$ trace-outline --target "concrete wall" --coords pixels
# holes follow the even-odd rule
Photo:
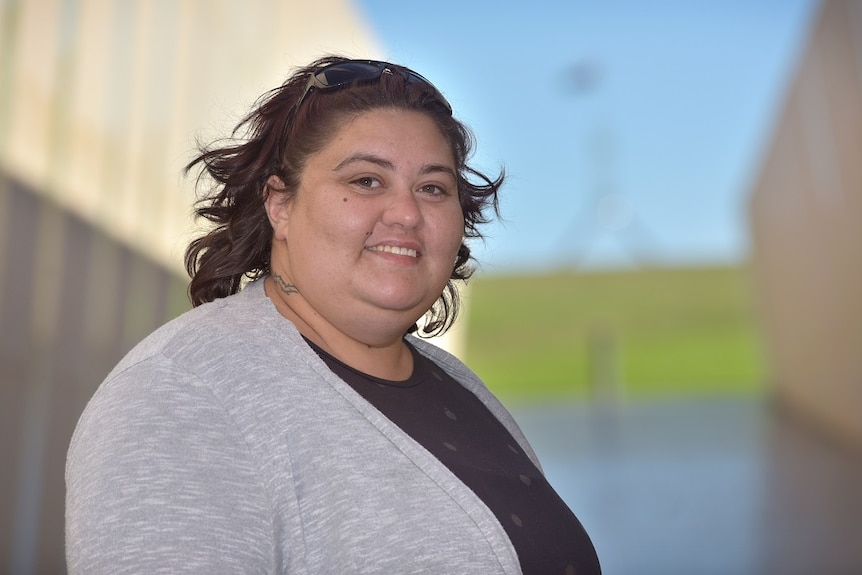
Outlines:
[[[63,573],[63,470],[67,443],[80,413],[100,381],[129,348],[157,326],[188,308],[184,281],[179,275],[124,245],[16,181],[7,178],[0,182],[5,189],[4,209],[0,214],[0,230],[6,269],[0,302],[0,450],[3,460],[0,471],[0,573]]]
[[[750,203],[754,262],[775,396],[779,402],[834,436],[862,447],[862,2],[855,0],[828,0],[823,3],[779,117]]]
[[[328,52],[375,57],[381,53],[350,0],[185,0],[5,0],[0,6],[0,343],[0,574],[63,573],[63,469],[68,441],[81,410],[101,380],[128,349],[157,326],[187,308],[182,254],[191,230],[192,186],[179,173],[193,151],[195,138],[225,135],[260,93],[281,83],[291,67]]]
[[[37,191],[122,241],[180,271],[181,252],[190,228],[191,185],[178,176],[200,134],[206,139],[225,135],[259,95],[282,82],[292,67],[327,52],[372,55],[380,53],[365,25],[349,0],[252,0],[244,3],[227,0],[45,0],[11,1],[0,3],[0,165]]]

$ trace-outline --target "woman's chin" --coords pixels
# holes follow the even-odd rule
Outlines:
[[[439,296],[431,297],[426,294],[417,294],[415,290],[388,290],[383,292],[379,292],[371,295],[368,300],[371,304],[382,310],[400,313],[406,316],[416,315],[416,320],[427,312]]]

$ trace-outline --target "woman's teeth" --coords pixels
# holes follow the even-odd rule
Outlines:
[[[371,246],[366,249],[373,251],[380,251],[400,255],[412,257],[417,257],[417,251],[414,249],[400,247],[394,246],[383,245],[379,246]]]

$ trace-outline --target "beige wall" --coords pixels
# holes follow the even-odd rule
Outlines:
[[[191,227],[192,189],[179,173],[193,150],[195,136],[224,135],[260,93],[282,82],[290,67],[327,52],[375,57],[381,52],[349,0],[5,0],[0,7],[0,355],[0,573],[63,573],[63,469],[66,447],[77,418],[94,389],[123,354],[152,329],[187,308],[181,256]]]
[[[327,52],[374,56],[380,52],[354,7],[346,0],[284,1],[174,0],[34,0],[4,3],[0,16],[4,95],[0,112],[0,164],[28,185],[58,202],[61,206],[166,265],[178,269],[182,247],[190,226],[191,188],[178,176],[198,136],[225,135],[259,94],[281,83],[291,67]]]
[[[750,206],[755,265],[768,352],[774,377],[774,390],[777,400],[830,433],[862,446],[862,0],[826,0],[822,5],[776,125],[773,139],[764,159]]]
[[[7,269],[0,306],[0,456],[0,573],[62,573],[63,511],[63,465],[70,434],[89,396],[119,358],[135,343],[163,322],[188,308],[183,278],[119,242],[16,181],[0,175],[0,184],[5,190],[5,209],[0,212],[0,237],[7,248],[3,254]]]

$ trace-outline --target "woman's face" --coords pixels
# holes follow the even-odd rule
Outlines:
[[[287,283],[294,285],[314,313],[347,334],[361,329],[368,322],[393,321],[393,330],[403,330],[422,316],[439,297],[451,275],[464,231],[464,221],[457,190],[456,168],[451,148],[435,123],[423,113],[386,108],[366,112],[345,123],[320,152],[308,158],[297,192],[288,201],[272,195],[268,202],[284,202],[280,209],[269,211],[274,228],[272,270]]]

